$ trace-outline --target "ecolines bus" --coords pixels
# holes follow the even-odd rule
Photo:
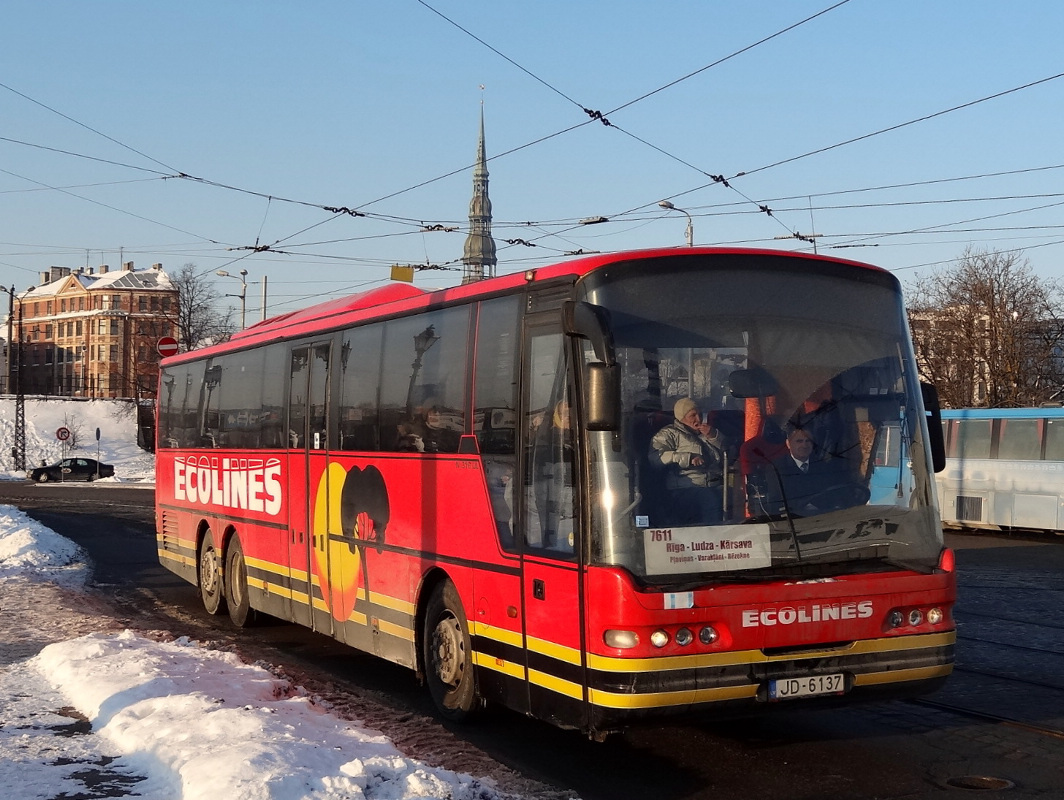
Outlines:
[[[158,552],[162,564],[198,587],[206,608],[244,626],[260,611],[308,627],[417,671],[445,717],[461,720],[489,701],[597,737],[636,721],[683,713],[719,713],[920,693],[937,686],[952,670],[955,635],[953,556],[943,543],[931,464],[941,461],[941,427],[917,380],[898,280],[885,271],[855,262],[770,251],[686,248],[600,255],[430,293],[399,283],[263,321],[220,345],[164,359],[159,390],[157,485]],[[801,431],[818,483],[791,476],[783,429]],[[894,458],[881,459],[886,435]]]

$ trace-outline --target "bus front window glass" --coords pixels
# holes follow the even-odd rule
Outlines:
[[[728,256],[716,255],[701,269],[674,267],[669,257],[613,270],[583,295],[608,318],[621,382],[621,430],[591,434],[592,560],[621,565],[653,582],[686,582],[693,578],[727,580],[740,571],[772,575],[831,575],[899,562],[933,570],[942,546],[918,383],[899,289],[893,277],[838,272],[829,266],[801,271],[769,254],[730,269]]]

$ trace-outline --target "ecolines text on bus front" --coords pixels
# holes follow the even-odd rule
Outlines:
[[[277,459],[232,458],[211,456],[177,457],[174,462],[174,496],[176,500],[260,512],[275,516],[280,512],[282,499],[281,461]]]

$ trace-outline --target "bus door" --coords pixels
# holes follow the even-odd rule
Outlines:
[[[330,343],[322,342],[292,347],[288,407],[288,436],[289,568],[293,591],[292,604],[293,621],[333,635],[332,617],[324,601],[320,576],[328,574],[328,545],[331,522],[338,514],[331,514],[332,495],[329,491],[330,472],[327,465]]]
[[[574,434],[571,371],[569,367],[569,344],[554,314],[542,323],[529,317],[525,334],[523,375],[524,453],[522,460],[522,517],[518,523],[522,548],[522,597],[530,713],[539,718],[574,724],[573,714],[582,715],[585,683],[582,638],[582,612],[579,557],[581,541],[577,503],[577,444]]]

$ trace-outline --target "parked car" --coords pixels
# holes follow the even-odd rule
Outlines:
[[[51,465],[43,465],[31,470],[29,474],[30,479],[37,483],[81,480],[92,481],[98,478],[112,477],[114,473],[114,467],[89,458],[68,458]]]

